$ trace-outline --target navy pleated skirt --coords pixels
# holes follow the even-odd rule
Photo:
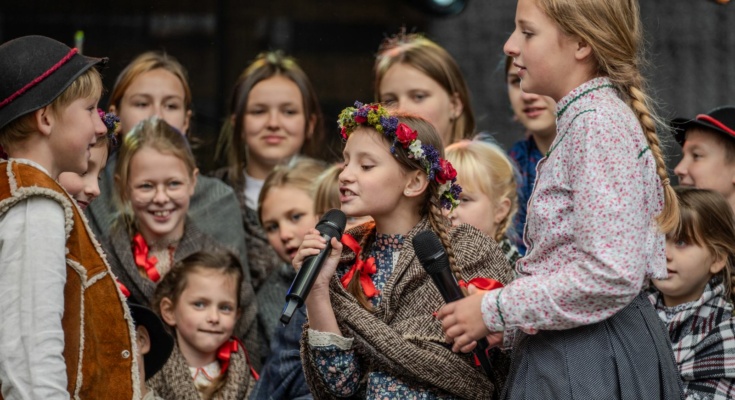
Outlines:
[[[552,331],[542,331],[535,335],[519,333],[513,348],[510,372],[501,398],[534,400],[553,399],[603,400],[608,399],[655,399],[678,400],[683,398],[681,381],[665,326],[656,314],[645,294],[641,294],[629,305],[605,321],[568,330]]]

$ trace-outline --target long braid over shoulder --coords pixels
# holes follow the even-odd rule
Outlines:
[[[670,184],[659,139],[655,128],[665,126],[655,113],[652,100],[646,93],[645,83],[640,69],[646,64],[643,52],[643,37],[638,0],[536,0],[537,4],[545,14],[557,24],[565,34],[579,38],[591,47],[596,67],[595,73],[599,76],[607,76],[618,89],[639,120],[656,164],[656,169],[663,187],[665,204],[662,211],[657,217],[657,222],[661,231],[666,232],[676,227],[679,219],[679,212],[674,191]]]

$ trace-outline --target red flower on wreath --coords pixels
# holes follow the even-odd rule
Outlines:
[[[396,129],[396,136],[397,140],[401,143],[404,148],[408,148],[411,142],[416,139],[418,135],[416,131],[411,129],[409,126],[403,123],[399,123]]]
[[[347,128],[342,126],[340,134],[343,139],[346,140],[347,138]]]
[[[445,159],[440,159],[439,164],[441,169],[436,175],[436,180],[439,184],[443,184],[456,178],[457,172],[453,167],[450,162]]]
[[[363,124],[363,123],[367,122],[367,118],[366,116],[362,116],[359,115],[355,116],[355,122],[359,124]]]

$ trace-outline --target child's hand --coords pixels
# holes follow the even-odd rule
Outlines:
[[[442,322],[442,327],[446,335],[448,343],[453,343],[452,350],[455,352],[470,352],[475,348],[477,340],[489,335],[488,339],[492,347],[502,343],[502,332],[492,334],[485,325],[482,316],[481,307],[482,301],[485,291],[478,290],[471,284],[469,288],[470,295],[463,299],[444,305],[437,314],[437,318]],[[498,343],[498,333],[500,338]]]
[[[318,230],[312,228],[305,236],[292,262],[293,267],[298,271],[302,266],[306,258],[319,254],[326,246],[326,241]],[[331,241],[332,248],[328,257],[324,262],[318,275],[312,287],[312,291],[328,290],[329,281],[334,274],[338,265],[340,256],[342,251],[342,243],[334,237]]]

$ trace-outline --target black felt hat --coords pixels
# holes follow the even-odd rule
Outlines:
[[[722,134],[735,141],[735,106],[723,106],[712,110],[706,114],[699,114],[694,119],[682,118],[677,118],[671,121],[671,125],[675,137],[678,143],[683,146],[686,137],[685,134],[687,130],[694,128],[702,128]]]
[[[136,326],[143,325],[148,332],[150,339],[150,349],[148,353],[144,355],[145,379],[147,380],[162,368],[168,359],[174,347],[174,342],[173,338],[168,332],[164,326],[163,322],[151,309],[129,301],[128,303],[131,314]]]
[[[107,58],[93,58],[80,55],[77,51],[60,42],[44,36],[25,36],[0,44],[0,129],[17,118],[48,105],[55,99],[81,75],[90,68],[97,65],[102,66],[107,62]]]

